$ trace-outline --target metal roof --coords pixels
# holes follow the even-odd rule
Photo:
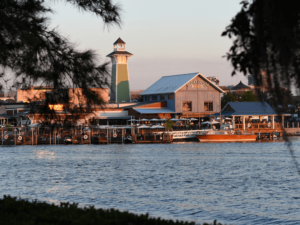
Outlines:
[[[101,117],[124,117],[128,116],[128,111],[126,110],[122,111],[105,111],[97,112],[98,115],[96,116]]]
[[[126,120],[131,119],[131,116],[126,116],[122,117],[93,117],[96,119],[101,119],[116,120]]]
[[[224,93],[224,91],[204,76],[201,73],[197,72],[196,73],[182,74],[177,75],[165,76],[162,77],[148,88],[139,95],[143,95],[160,94],[174,93],[196,76],[200,76],[201,78],[207,82],[216,89],[222,93]]]
[[[120,37],[112,44],[118,44],[119,43],[126,44]]]
[[[5,113],[1,114],[0,115],[0,119],[9,119],[13,118],[13,115],[8,115]]]
[[[132,108],[136,111],[141,114],[152,114],[167,113],[174,113],[176,112],[168,108],[164,107],[162,108]]]
[[[225,110],[227,105],[230,105],[236,113],[254,113],[273,114],[277,114],[276,112],[268,103],[264,102],[228,102],[224,108],[223,107],[222,111]]]
[[[139,106],[153,105],[151,104],[166,102],[165,100],[155,100],[155,101],[139,102],[138,102],[134,105],[124,106],[126,107],[119,107],[122,108],[127,109],[141,107]],[[151,108],[151,107],[152,106],[148,107]]]
[[[268,103],[264,102],[229,102],[224,106],[221,112],[221,117],[222,116],[239,116],[266,115],[278,115],[278,114]],[[219,116],[220,114],[220,113],[216,113],[211,115],[207,115],[207,117],[212,116]],[[228,106],[229,106],[234,110],[232,111],[225,111]]]
[[[116,51],[112,52],[105,57],[110,57],[114,55],[131,55],[129,56],[133,55],[133,54],[126,51]]]
[[[241,82],[237,85],[231,88],[231,90],[240,90],[247,89],[252,90],[252,88],[244,84],[240,81]]]

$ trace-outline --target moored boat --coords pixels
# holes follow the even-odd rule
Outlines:
[[[240,132],[235,132],[237,133],[230,131],[232,132],[226,131],[212,131],[214,132],[209,132],[205,134],[201,135],[197,135],[198,140],[201,142],[233,142],[256,141],[258,135],[246,133]]]

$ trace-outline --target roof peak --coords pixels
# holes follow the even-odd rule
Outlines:
[[[120,44],[118,43],[126,44],[120,37],[112,44]]]
[[[195,75],[199,74],[199,72],[195,72],[193,73],[179,74],[171,75],[161,76],[163,77],[176,76],[184,75],[188,75],[195,74]]]

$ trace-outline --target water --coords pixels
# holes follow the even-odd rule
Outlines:
[[[81,206],[94,205],[98,208],[116,208],[123,211],[130,211],[136,213],[148,213],[155,217],[193,221],[198,223],[211,222],[216,219],[220,222],[228,224],[300,224],[300,180],[287,147],[284,142],[266,142],[264,143],[224,143],[212,144],[190,143],[138,145],[117,145],[41,146],[30,146],[4,147],[0,148],[0,193],[30,199],[51,202],[56,204],[62,201],[77,202]],[[300,162],[300,139],[295,139],[292,146]]]

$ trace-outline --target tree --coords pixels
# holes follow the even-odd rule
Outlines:
[[[222,34],[222,36],[227,36],[234,39],[233,44],[227,54],[227,58],[232,64],[234,69],[232,75],[238,71],[247,74],[252,74],[258,86],[263,86],[262,80],[259,78],[260,70],[264,70],[267,75],[268,86],[273,89],[276,101],[274,101],[275,106],[285,103],[285,96],[281,94],[281,86],[290,90],[293,83],[299,90],[300,86],[300,9],[298,1],[266,0],[252,0],[250,4],[248,0],[241,1],[242,8],[240,12],[232,19],[231,23]],[[290,151],[300,176],[300,168],[294,156],[292,149],[290,147]],[[258,92],[259,99],[261,100],[262,92]]]
[[[228,92],[224,94],[221,99],[221,108],[222,108],[229,102],[236,102],[236,97],[230,92]]]
[[[69,103],[69,97],[64,90],[71,87],[77,87],[82,88],[84,95],[89,99],[88,104],[89,109],[93,103],[101,104],[101,99],[99,99],[97,94],[89,89],[91,87],[102,87],[107,85],[107,77],[109,76],[107,64],[98,65],[97,60],[97,56],[93,50],[80,51],[76,50],[74,45],[66,38],[61,35],[54,29],[49,30],[48,25],[49,18],[46,16],[53,12],[47,1],[41,0],[0,0],[0,77],[5,84],[4,76],[11,70],[13,74],[15,82],[15,87],[22,85],[26,86],[38,82],[48,86],[52,86],[54,90],[51,98],[47,98],[45,104],[39,107],[40,112],[50,114],[54,113],[48,107],[49,104],[54,104],[58,102]],[[72,4],[80,10],[90,12],[102,19],[105,25],[120,25],[119,6],[112,4],[111,0],[65,0],[65,2]],[[80,109],[68,108],[68,112],[80,111]]]
[[[290,90],[283,88],[279,88],[280,92],[276,94],[274,90],[270,95],[271,95],[269,102],[272,106],[277,107],[279,108],[277,110],[279,111],[286,112],[286,109],[289,104],[294,105],[295,103],[293,94]],[[278,94],[279,96],[279,98],[282,99],[281,104],[282,108],[280,107],[278,107]]]
[[[166,121],[166,128],[169,132],[170,128],[171,130],[174,124],[174,122],[169,119]]]
[[[242,93],[240,101],[243,102],[257,102],[257,96],[254,94],[252,90],[250,91],[246,91]]]
[[[280,85],[289,89],[294,81],[297,87],[300,88],[300,32],[300,8],[297,1],[267,0],[252,0],[251,3],[246,0],[241,2],[242,8],[240,12],[234,17],[230,24],[222,34],[223,36],[227,36],[234,39],[232,46],[227,54],[227,58],[232,64],[234,69],[232,75],[237,72],[241,72],[245,74],[252,74],[258,86],[263,84],[259,78],[261,68],[266,72],[269,85],[271,89],[274,82],[274,89],[279,105],[284,101],[282,94],[280,96]],[[261,97],[261,93],[257,94]]]

